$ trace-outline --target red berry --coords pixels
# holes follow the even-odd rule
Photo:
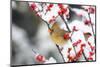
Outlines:
[[[62,4],[58,4],[59,8],[61,8],[62,10],[63,6]]]
[[[50,23],[54,20],[50,19],[49,22]]]
[[[53,18],[49,20],[49,23],[53,23],[55,20],[55,18]]]
[[[91,23],[91,21],[90,20],[86,20],[84,21],[85,25],[90,25]]]
[[[66,40],[70,39],[69,33],[65,34],[64,35],[64,39],[68,39]]]
[[[76,41],[74,44],[73,42],[73,46],[77,46],[77,45]]]
[[[90,57],[86,59],[90,60],[94,60],[93,59],[92,57]]]
[[[47,7],[46,11],[51,11],[51,9],[53,6],[53,4],[51,4],[48,6]]]
[[[61,9],[62,14],[64,14],[67,10],[68,9],[63,9],[65,8]]]
[[[89,52],[90,56],[94,55],[94,52]]]
[[[91,44],[92,43],[88,42],[89,46],[91,46]]]
[[[76,26],[73,26],[73,31],[78,31],[76,28]]]
[[[82,53],[83,49],[80,49],[80,50],[76,55],[74,59],[77,60],[82,56]]]
[[[53,4],[50,4],[49,6],[50,8],[53,7]]]
[[[46,11],[50,11],[51,10],[49,6],[46,10]]]
[[[55,18],[55,16],[52,16],[52,18]]]
[[[77,54],[76,56],[79,57],[82,55],[82,50],[83,52],[82,48]]]
[[[85,47],[87,45],[85,44],[81,44],[81,47]]]
[[[95,11],[96,10],[92,7],[88,8],[89,13],[92,13],[92,15]]]
[[[34,2],[32,5],[31,3],[31,7],[34,11],[36,7],[35,3]]]
[[[82,42],[81,41],[80,39],[76,42],[78,42],[78,44]]]
[[[69,55],[67,56],[69,60],[69,62],[70,62],[74,60],[75,59],[71,56]]]
[[[37,55],[36,58],[36,60],[40,62],[44,62],[44,56],[41,55]]]
[[[57,12],[59,13],[57,14],[62,15],[62,12],[60,11]]]
[[[68,48],[68,53],[71,53],[69,52],[73,49],[72,48]]]
[[[95,46],[92,46],[90,47],[92,51],[95,50]]]

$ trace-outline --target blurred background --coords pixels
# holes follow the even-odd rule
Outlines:
[[[49,36],[47,25],[42,21],[38,18],[40,17],[35,16],[34,12],[30,10],[29,6],[28,8],[28,4],[29,3],[25,2],[12,1],[12,5],[10,6],[12,6],[11,13],[12,20],[11,27],[11,38],[12,36],[11,41],[11,65],[23,65],[38,64],[42,64],[40,63],[37,61],[36,62],[35,56],[36,56],[32,50],[32,49],[39,54],[40,54],[46,57],[47,61],[48,59],[47,63],[57,63],[55,62],[62,63],[63,61],[63,60],[57,49],[55,45],[51,40]]]

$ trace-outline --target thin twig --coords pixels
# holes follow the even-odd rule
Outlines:
[[[65,62],[65,60],[62,53],[61,52],[59,47],[56,43],[56,46],[58,50],[61,55],[64,62]]]
[[[83,51],[82,52],[82,53],[86,61],[88,61],[88,60],[85,55]]]
[[[48,29],[52,30],[51,29],[48,22],[44,20],[40,17],[40,19],[46,23],[48,28]]]
[[[95,36],[95,35],[92,23],[91,24],[90,22],[91,26],[93,35]],[[90,12],[89,14],[88,12],[88,14],[90,21],[91,22]]]
[[[33,48],[32,51],[35,53],[33,54],[37,54],[35,50],[34,52]]]
[[[67,28],[70,33],[71,31],[68,26],[68,25],[65,20],[63,16],[61,14],[60,16],[63,20],[66,26],[66,30]]]

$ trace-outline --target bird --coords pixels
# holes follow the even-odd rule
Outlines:
[[[59,24],[56,22],[52,25],[52,26],[50,30],[50,36],[52,40],[56,45],[63,46],[70,38],[69,33],[70,35],[70,32],[60,28]]]

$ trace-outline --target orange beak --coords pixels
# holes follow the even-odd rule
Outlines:
[[[53,31],[49,29],[48,28],[48,32],[51,33]]]

